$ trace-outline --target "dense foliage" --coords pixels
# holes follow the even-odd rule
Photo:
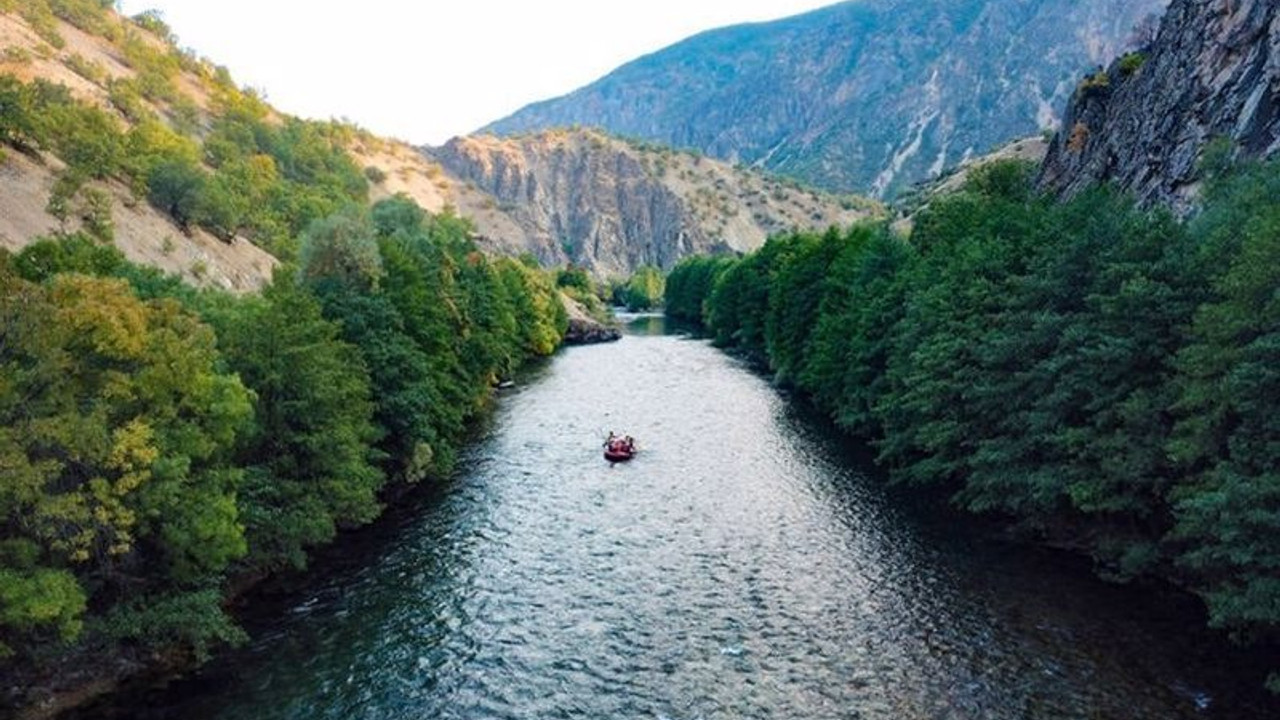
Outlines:
[[[451,215],[431,216],[402,196],[369,207],[369,176],[347,154],[360,132],[344,123],[302,121],[274,112],[254,91],[237,88],[227,72],[182,50],[156,12],[124,20],[103,0],[0,0],[0,11],[18,13],[46,44],[63,49],[68,23],[109,43],[108,53],[132,71],[124,75],[68,49],[56,59],[87,82],[74,93],[63,85],[0,73],[0,164],[11,151],[58,170],[46,210],[61,223],[61,231],[12,255],[0,249],[0,674],[7,679],[0,706],[34,676],[52,673],[70,658],[105,669],[123,654],[147,658],[155,649],[187,649],[197,654],[243,635],[223,610],[229,590],[283,568],[303,567],[312,548],[331,541],[341,529],[370,522],[404,485],[441,477],[453,468],[469,420],[491,399],[491,387],[529,358],[554,352],[568,323],[553,276],[522,261],[486,258],[472,245],[470,225]],[[116,200],[149,203],[187,232],[200,227],[225,240],[246,237],[284,262],[261,295],[241,296],[190,287],[178,279],[128,262],[112,244]],[[34,60],[26,50],[7,54],[15,64]],[[86,101],[84,90],[92,85],[102,102]],[[570,274],[574,293],[586,277]]]
[[[551,275],[513,260],[489,260],[474,249],[468,224],[452,216],[429,216],[406,198],[393,198],[366,210],[355,206],[314,222],[302,236],[300,269],[283,268],[260,297],[199,290],[126,262],[118,250],[82,234],[40,240],[14,256],[0,250],[0,513],[0,652],[11,663],[52,663],[70,648],[168,645],[177,642],[202,653],[209,644],[237,638],[238,630],[220,609],[227,580],[305,564],[308,549],[332,540],[338,529],[363,524],[378,515],[384,486],[438,477],[451,470],[468,420],[487,403],[492,385],[531,356],[548,354],[558,346],[567,322]]]
[[[680,262],[667,277],[664,296],[664,311],[669,316],[683,321],[700,324],[705,323],[706,300],[709,296],[715,282],[734,262],[730,257],[719,257],[689,256]]]
[[[632,312],[649,310],[661,304],[664,295],[665,279],[661,270],[653,266],[646,265],[638,268],[625,284],[618,286],[614,293],[614,302],[625,307]]]
[[[1161,212],[1144,212],[1116,193],[1100,188],[1061,203],[1033,192],[1029,166],[1002,162],[975,174],[962,192],[936,201],[919,215],[909,243],[880,226],[774,237],[760,250],[738,261],[693,260],[679,265],[668,280],[668,305],[680,318],[705,320],[717,343],[765,363],[783,383],[802,389],[845,430],[873,441],[893,480],[935,490],[973,512],[997,512],[1055,543],[1089,551],[1109,576],[1159,575],[1187,585],[1207,599],[1212,623],[1244,637],[1276,639],[1280,616],[1280,429],[1274,410],[1280,398],[1280,215],[1273,198],[1280,192],[1280,164],[1245,168],[1214,179],[1203,214],[1186,225]]]

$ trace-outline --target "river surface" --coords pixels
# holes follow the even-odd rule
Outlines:
[[[346,720],[523,718],[782,719],[1264,718],[1276,708],[1256,691],[1257,674],[1224,664],[1231,655],[1205,634],[1185,632],[1201,619],[1152,595],[1095,581],[1081,563],[1058,554],[997,542],[886,495],[874,469],[760,377],[701,341],[661,333],[660,319],[642,320],[618,344],[568,349],[510,389],[455,480],[375,531],[353,559],[331,561],[272,618],[255,623],[251,645],[164,689],[133,697],[118,715],[141,718]],[[642,450],[633,462],[610,466],[601,458],[600,441],[609,430],[636,435]]]

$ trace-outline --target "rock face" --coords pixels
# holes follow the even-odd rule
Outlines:
[[[1144,204],[1165,203],[1185,212],[1195,200],[1197,163],[1206,145],[1215,138],[1229,138],[1240,157],[1268,157],[1280,150],[1280,5],[1273,0],[1174,0],[1161,24],[1157,39],[1141,54],[1122,59],[1081,83],[1067,112],[1063,129],[1052,145],[1042,171],[1041,184],[1066,195],[1104,179],[1134,193]]]
[[[714,157],[752,164],[830,189],[886,196],[1011,140],[1053,127],[1082,70],[1110,61],[1124,49],[1139,22],[1163,11],[1169,0],[857,0],[775,22],[737,26],[704,33],[623,66],[602,79],[566,96],[532,105],[486,128],[504,134],[579,124],[703,151]]]
[[[456,138],[444,146],[426,151],[447,175],[470,188],[473,202],[459,210],[476,224],[482,248],[507,254],[532,253],[545,265],[577,264],[599,277],[627,276],[642,264],[668,268],[687,255],[720,252],[747,252],[761,245],[769,234],[793,228],[846,225],[877,210],[873,203],[808,190],[696,155],[622,141],[591,130],[551,131],[508,139],[485,136]]]
[[[579,345],[612,342],[621,339],[622,334],[620,329],[615,325],[602,322],[593,317],[574,299],[562,293],[560,297],[568,316],[568,327],[562,342],[566,345]]]

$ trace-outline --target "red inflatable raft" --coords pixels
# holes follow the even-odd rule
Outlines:
[[[604,445],[604,458],[611,462],[621,462],[629,460],[633,458],[637,450],[635,446],[634,440],[628,437],[624,438],[615,438],[611,437]]]

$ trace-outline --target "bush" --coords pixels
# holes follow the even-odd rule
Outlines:
[[[39,112],[36,95],[33,88],[8,75],[0,75],[0,142],[28,151],[38,147],[42,144],[45,135],[39,120]]]
[[[1147,58],[1146,54],[1141,52],[1130,52],[1122,57],[1118,62],[1118,69],[1123,77],[1129,77],[1137,73],[1146,62]]]
[[[664,276],[658,268],[651,266],[643,266],[636,271],[623,288],[621,294],[621,299],[628,309],[632,311],[639,311],[651,309],[660,305],[663,297],[665,282]]]
[[[96,84],[101,84],[105,82],[107,77],[105,69],[98,63],[91,61],[76,53],[71,53],[64,61],[67,67],[78,75],[87,80]]]
[[[577,266],[570,265],[557,272],[556,279],[556,285],[561,288],[574,288],[585,293],[592,293],[594,289],[592,281],[589,275],[585,269]]]
[[[133,16],[131,20],[134,24],[171,44],[176,44],[176,38],[170,27],[163,19],[162,12],[152,9]]]
[[[1110,78],[1108,74],[1105,70],[1099,70],[1081,81],[1077,88],[1076,93],[1078,98],[1084,99],[1105,93],[1110,87]]]
[[[169,215],[172,219],[185,229],[202,218],[205,189],[208,183],[208,174],[189,161],[177,160],[169,160],[161,163],[152,169],[147,177],[148,198],[152,205]]]
[[[100,35],[105,33],[110,18],[109,11],[114,5],[113,0],[47,0],[49,7],[55,15],[87,33]]]

